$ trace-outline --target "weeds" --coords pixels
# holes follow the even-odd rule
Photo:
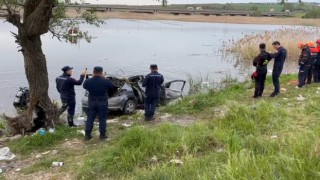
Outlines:
[[[25,155],[31,152],[36,151],[45,150],[49,150],[59,142],[67,138],[76,137],[78,136],[76,132],[76,129],[72,129],[68,127],[66,127],[60,126],[62,127],[57,127],[57,130],[53,133],[48,133],[44,136],[41,136],[37,134],[19,139],[14,141],[9,141],[8,145],[13,152]]]
[[[287,50],[288,54],[287,61],[291,61],[296,62],[301,52],[297,47],[297,44],[300,42],[314,41],[319,38],[320,29],[316,27],[297,27],[293,26],[289,28],[282,27],[282,29],[274,31],[266,31],[263,33],[253,34],[249,35],[245,35],[245,37],[238,40],[230,40],[223,43],[223,49],[226,54],[227,58],[229,54],[236,55],[236,61],[243,61],[248,63],[246,64],[250,67],[253,59],[259,54],[259,50],[258,45],[261,43],[266,43],[268,51],[273,52],[274,50],[272,47],[272,42],[276,41],[280,41],[280,42]]]

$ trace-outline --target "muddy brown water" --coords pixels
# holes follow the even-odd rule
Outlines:
[[[158,64],[160,71],[164,76],[167,81],[177,79],[182,79],[187,80],[188,75],[195,76],[208,75],[213,79],[217,81],[223,78],[228,74],[241,80],[249,72],[243,70],[232,60],[225,61],[223,55],[220,50],[222,47],[222,41],[241,38],[246,34],[261,32],[268,30],[280,29],[282,26],[262,25],[222,24],[214,23],[199,23],[167,21],[125,20],[110,19],[105,21],[107,23],[99,28],[84,25],[79,28],[85,31],[89,31],[94,38],[91,43],[87,43],[83,40],[78,41],[77,45],[66,42],[61,42],[54,38],[49,34],[43,36],[43,50],[46,55],[49,74],[50,86],[50,97],[54,99],[60,99],[55,87],[55,78],[61,74],[61,67],[68,65],[74,67],[74,77],[78,78],[81,72],[85,67],[90,72],[94,66],[98,65],[103,66],[107,73],[119,76],[125,76],[141,74],[147,74],[149,65],[153,63]],[[16,32],[16,29],[10,24],[0,20],[0,94],[0,113],[7,113],[12,114],[15,112],[12,103],[15,95],[19,86],[27,86],[27,83],[24,71],[23,58],[15,43],[10,31]],[[77,99],[77,112],[81,113],[81,98],[84,93],[83,87],[76,87]]]

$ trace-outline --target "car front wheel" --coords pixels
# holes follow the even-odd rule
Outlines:
[[[125,114],[132,114],[136,111],[137,103],[133,100],[127,100],[124,107],[123,112]]]

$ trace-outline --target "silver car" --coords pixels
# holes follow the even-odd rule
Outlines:
[[[132,76],[128,78],[117,78],[113,76],[106,77],[113,83],[115,89],[110,89],[108,93],[109,97],[108,102],[108,107],[109,111],[119,111],[125,114],[130,114],[135,113],[136,109],[140,109],[144,108],[145,98],[146,97],[145,92],[145,88],[142,87],[142,84],[144,77],[143,75],[138,75],[136,76]],[[183,97],[183,90],[187,81],[181,80],[175,80],[162,84],[160,92],[160,104],[164,105],[172,101]],[[82,110],[84,114],[87,114],[88,108],[88,93],[87,90],[82,100]],[[88,74],[87,78],[91,78],[93,76]]]

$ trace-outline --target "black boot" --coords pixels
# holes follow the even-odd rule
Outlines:
[[[69,127],[77,127],[74,123],[73,118],[75,118],[71,115],[68,115],[68,123]]]

